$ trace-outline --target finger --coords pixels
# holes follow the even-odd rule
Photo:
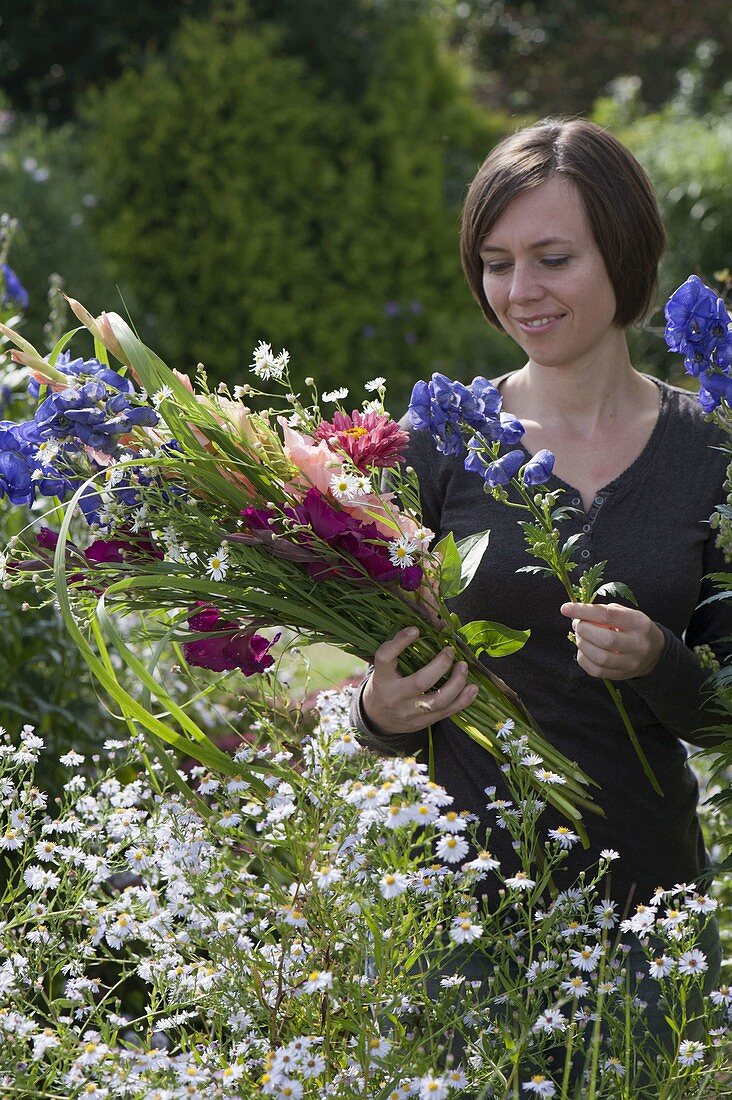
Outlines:
[[[374,666],[381,671],[385,671],[391,667],[395,673],[398,658],[419,636],[419,630],[415,627],[410,627],[402,630],[382,644],[376,651],[374,655]]]
[[[626,655],[596,646],[590,642],[583,641],[578,649],[578,661],[580,653],[586,662],[590,662],[597,667],[611,671],[619,671],[627,667],[627,659]]]
[[[598,678],[613,680],[621,680],[629,678],[627,672],[622,669],[609,668],[604,664],[600,664],[594,661],[585,653],[578,650],[577,657],[577,664],[589,675]]]
[[[573,630],[578,643],[590,643],[599,648],[611,652],[627,653],[633,649],[633,638],[622,631],[590,622],[573,620]]]
[[[476,697],[479,689],[476,684],[464,684],[464,674],[450,678],[455,681],[446,694],[442,694],[449,688],[447,684],[436,693],[419,697],[415,702],[415,707],[422,715],[423,724],[432,723],[443,720],[459,712],[472,703]]]
[[[646,619],[644,614],[633,608],[629,608],[616,603],[604,604],[592,604],[572,602],[567,602],[560,606],[560,613],[568,618],[592,622],[599,626],[604,626],[611,629],[626,630],[638,625],[639,619]]]
[[[431,695],[422,696],[425,700],[429,701],[433,710],[443,710],[451,706],[464,689],[466,685],[467,673],[467,664],[463,661],[455,665],[447,682]]]
[[[430,690],[447,674],[453,663],[455,655],[452,647],[446,647],[426,665],[411,675],[403,677],[402,684],[403,691],[405,696],[419,696]]]

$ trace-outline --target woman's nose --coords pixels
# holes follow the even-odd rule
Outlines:
[[[522,264],[517,262],[514,266],[509,294],[509,301],[517,303],[536,300],[543,295],[543,290],[537,277],[537,273],[530,264]]]

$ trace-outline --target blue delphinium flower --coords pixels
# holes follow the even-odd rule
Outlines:
[[[469,387],[459,382],[454,382],[442,374],[435,372],[429,382],[419,381],[414,385],[408,411],[412,427],[416,430],[429,430],[440,452],[447,455],[460,456],[465,452],[461,427],[465,426],[491,440],[499,438],[501,423],[500,419],[501,397],[496,387],[486,379],[481,377],[475,378]]]
[[[130,379],[120,374],[95,358],[85,360],[81,357],[71,360],[71,352],[65,351],[58,356],[55,365],[58,370],[71,376],[70,385],[77,379],[84,377],[90,379],[97,379],[113,389],[126,394],[133,394],[134,387]],[[39,397],[42,389],[46,388],[44,384],[32,379],[28,384],[28,393],[35,398]]]
[[[696,276],[691,275],[672,295],[665,307],[667,322],[665,337],[669,348],[684,355],[684,365],[686,372],[700,379],[699,401],[705,412],[712,412],[723,399],[730,403],[732,396],[732,384],[729,377],[732,366],[732,326],[725,302]]]
[[[513,449],[488,465],[483,476],[486,483],[492,488],[499,486],[507,485],[518,472],[526,460],[525,452]]]
[[[542,449],[535,454],[527,463],[522,476],[524,483],[527,487],[531,487],[543,484],[548,480],[552,472],[555,460],[553,453],[547,449]]]
[[[25,310],[29,303],[29,295],[21,283],[17,275],[8,264],[2,264],[0,271],[2,275],[2,295],[0,302],[5,307],[18,307]]]

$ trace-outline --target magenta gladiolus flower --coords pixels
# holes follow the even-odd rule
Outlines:
[[[346,452],[355,466],[365,472],[369,466],[390,467],[402,461],[409,439],[408,434],[386,415],[374,412],[364,413],[354,410],[351,416],[338,410],[331,421],[322,421],[314,436],[315,441],[324,441],[335,451]]]
[[[192,630],[203,633],[211,633],[209,637],[183,643],[184,656],[190,665],[218,672],[240,670],[246,677],[264,671],[274,663],[274,659],[268,651],[280,637],[279,633],[271,640],[250,630],[245,630],[236,622],[222,619],[217,608],[205,606],[189,617],[188,622]]]
[[[123,563],[132,558],[144,556],[156,558],[162,560],[164,556],[154,545],[148,537],[140,537],[142,538],[99,540],[94,541],[84,552],[87,561],[98,563]]]

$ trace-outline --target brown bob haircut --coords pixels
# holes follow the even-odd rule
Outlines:
[[[606,130],[585,119],[548,119],[505,138],[489,153],[470,186],[463,209],[461,232],[461,253],[463,269],[474,296],[490,324],[502,331],[502,327],[488,304],[483,288],[483,265],[479,254],[481,244],[513,199],[534,188],[556,174],[571,180],[580,194],[592,235],[603,257],[616,297],[615,325],[624,328],[643,318],[651,307],[656,292],[658,263],[667,241],[652,185],[642,167],[628,149]]]

